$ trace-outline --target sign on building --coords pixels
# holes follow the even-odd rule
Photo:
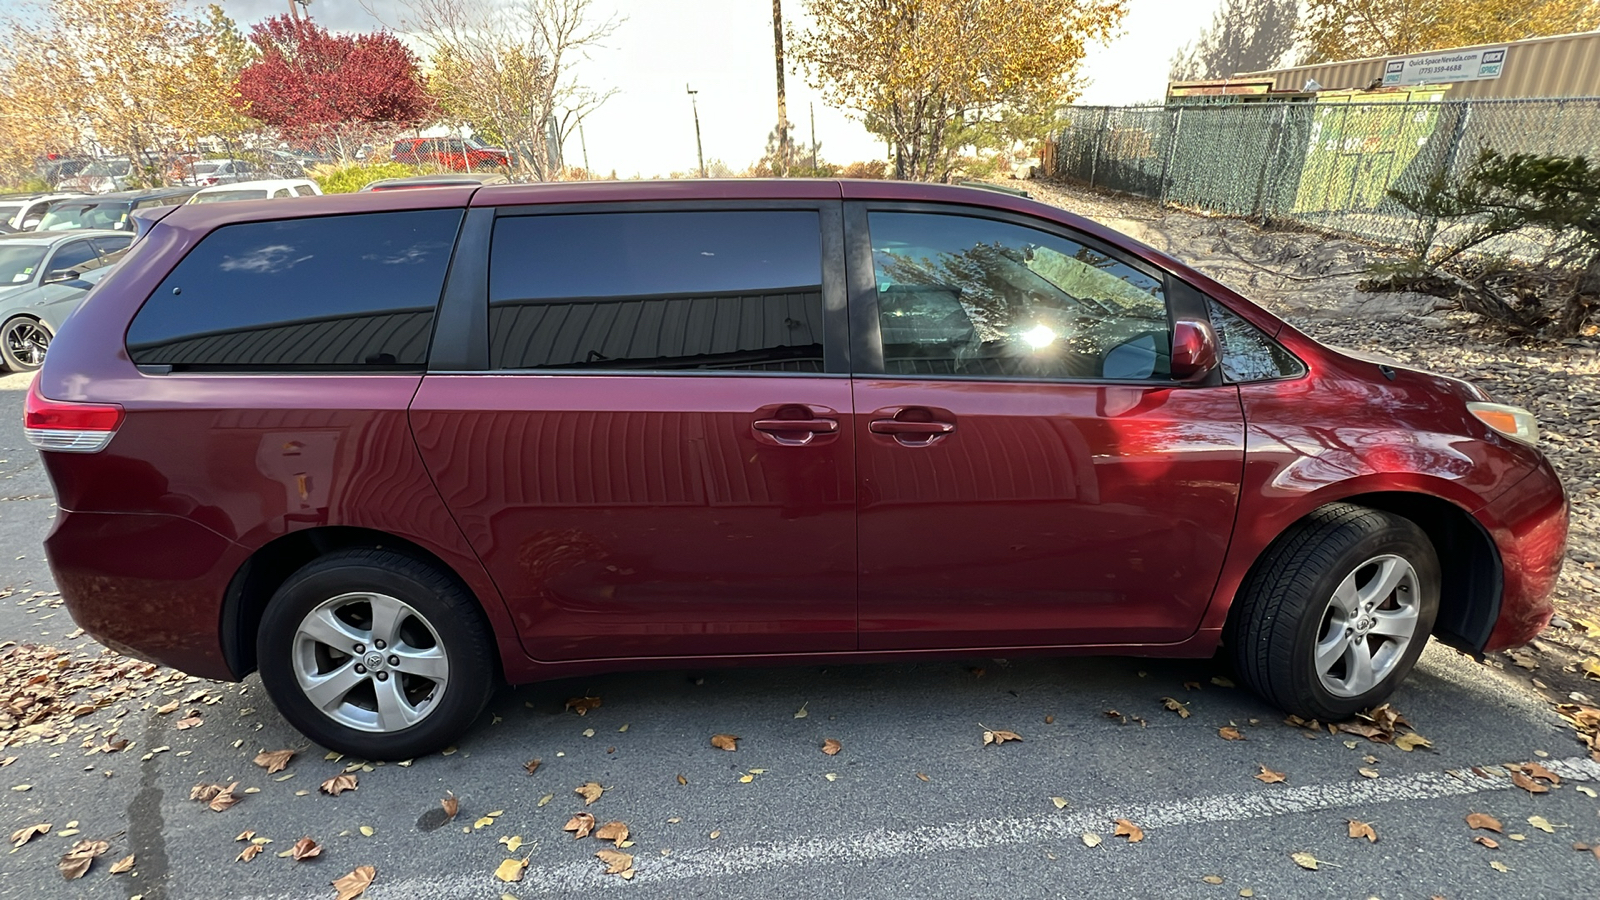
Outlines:
[[[1498,79],[1502,73],[1507,53],[1507,47],[1498,47],[1417,55],[1393,59],[1386,62],[1382,83],[1385,87],[1404,86]]]

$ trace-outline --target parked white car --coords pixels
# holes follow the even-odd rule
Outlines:
[[[53,201],[82,196],[76,193],[48,193],[42,194],[18,193],[0,195],[0,223],[19,231],[31,231],[35,230]]]
[[[306,179],[279,179],[250,181],[207,187],[197,191],[186,203],[195,204],[242,200],[281,198],[322,195],[322,190],[313,182]]]

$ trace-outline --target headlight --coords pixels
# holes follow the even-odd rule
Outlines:
[[[1508,405],[1486,402],[1469,402],[1466,407],[1475,417],[1494,430],[1508,437],[1530,444],[1536,444],[1539,436],[1539,427],[1534,415],[1526,409]]]

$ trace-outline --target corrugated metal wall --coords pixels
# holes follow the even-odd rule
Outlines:
[[[1581,34],[1532,39],[1505,44],[1508,50],[1504,71],[1499,79],[1451,83],[1445,100],[1474,99],[1600,97],[1600,31]],[[1326,90],[1364,89],[1383,76],[1385,61],[1398,57],[1392,56],[1238,74],[1236,78],[1273,78],[1275,90],[1300,92],[1308,80],[1314,80]],[[1470,48],[1442,48],[1439,52]]]

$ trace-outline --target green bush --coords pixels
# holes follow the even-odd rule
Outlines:
[[[423,173],[419,167],[393,162],[383,162],[370,164],[357,164],[341,167],[327,166],[315,167],[309,174],[325,194],[354,192],[375,180],[410,176]]]
[[[7,185],[0,186],[0,193],[52,193],[52,186],[42,178],[32,177]]]

